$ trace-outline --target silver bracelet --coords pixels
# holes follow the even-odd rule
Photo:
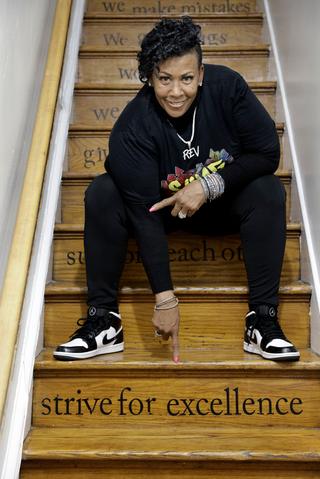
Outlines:
[[[155,311],[172,309],[178,305],[179,301],[177,297],[175,296],[173,296],[164,300],[163,300],[155,305],[154,309]],[[170,305],[170,303],[175,303],[172,305]]]
[[[221,196],[224,192],[225,185],[224,182],[223,178],[217,173],[212,173],[210,174],[205,176],[199,179],[203,188],[206,199],[207,200],[211,201]]]

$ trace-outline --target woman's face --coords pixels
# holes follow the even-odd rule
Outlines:
[[[189,108],[193,102],[197,94],[198,86],[202,83],[204,71],[203,70],[203,64],[199,69],[197,53],[194,51],[181,56],[172,57],[162,62],[159,66],[153,73],[150,82],[154,89],[155,95],[159,103],[169,116],[177,118],[183,115]]]

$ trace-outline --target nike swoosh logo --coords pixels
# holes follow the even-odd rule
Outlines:
[[[108,339],[106,334],[105,337],[103,339],[102,343],[105,345],[109,344],[113,344],[116,340],[118,335],[121,330],[117,332],[115,336],[109,339]]]

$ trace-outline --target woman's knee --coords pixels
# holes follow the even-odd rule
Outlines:
[[[120,195],[112,179],[109,174],[105,173],[105,174],[100,175],[93,180],[85,192],[85,199],[86,207],[94,207],[105,208],[109,206],[115,207],[118,203],[122,202]]]
[[[258,178],[254,180],[246,187],[244,192],[250,202],[255,204],[256,206],[260,205],[264,207],[272,208],[277,208],[281,209],[285,207],[286,199],[286,193],[284,187],[282,183],[278,177],[274,175],[267,175]]]

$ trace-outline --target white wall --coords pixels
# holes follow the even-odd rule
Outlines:
[[[312,344],[314,349],[320,352],[320,320],[319,316],[320,302],[320,280],[319,276],[320,266],[320,27],[320,0],[266,0],[266,6],[270,13],[282,74],[283,85],[285,93],[288,118],[286,119],[291,135],[292,156],[297,184],[299,190],[304,223],[303,240],[306,239],[310,258],[310,267],[307,260],[302,262],[302,278],[312,283],[314,289],[312,297]]]
[[[0,240],[1,244],[0,253],[0,292],[2,284],[16,216],[17,208],[27,160],[38,101],[51,31],[51,27],[56,4],[56,0],[0,0],[0,103],[1,107],[0,122]]]

